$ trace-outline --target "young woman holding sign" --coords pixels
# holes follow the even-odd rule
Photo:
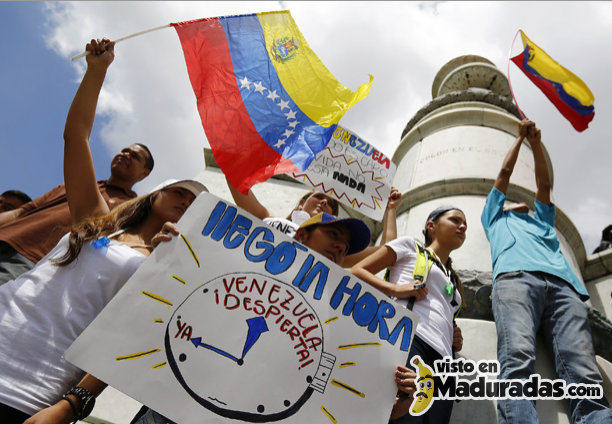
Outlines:
[[[370,231],[363,221],[353,218],[340,219],[326,213],[319,213],[301,224],[296,231],[294,238],[302,244],[323,255],[336,264],[341,264],[349,252],[360,252],[366,249],[370,236]],[[412,401],[412,396],[415,391],[415,383],[416,375],[412,370],[402,366],[398,366],[394,373],[389,369],[389,378],[393,377],[399,392],[405,394],[396,398],[391,414],[391,418],[403,416],[407,411]],[[131,422],[131,424],[172,424],[174,423],[157,412],[144,405]],[[174,236],[179,236],[179,230],[175,225],[167,224],[159,238],[163,242],[169,241]]]
[[[287,218],[274,217],[270,211],[260,203],[251,190],[245,195],[235,188],[227,181],[228,186],[236,204],[238,206],[254,215],[269,225],[292,237],[303,222],[312,217],[322,212],[338,216],[339,206],[337,201],[323,193],[313,190],[304,195]],[[397,237],[396,220],[396,208],[401,204],[401,194],[397,189],[392,188],[383,220],[383,226],[381,246]],[[347,256],[341,265],[346,268],[350,267],[374,252],[377,248],[371,245],[361,252]]]
[[[87,376],[76,386],[84,373],[61,358],[64,352],[118,291],[150,253],[157,234],[166,222],[176,222],[199,193],[206,188],[199,182],[188,180],[165,185],[149,194],[126,202],[110,211],[98,188],[89,145],[89,137],[94,119],[97,100],[107,69],[114,57],[113,44],[107,40],[93,41],[87,45],[87,70],[69,111],[64,134],[64,171],[66,190],[73,228],[32,270],[0,287],[0,317],[2,324],[0,340],[0,420],[4,424],[66,423],[85,418],[93,407],[93,399],[106,385],[91,376]]]
[[[464,243],[467,226],[465,216],[460,209],[450,206],[436,208],[428,217],[423,232],[425,239],[424,246],[410,237],[403,237],[388,243],[373,254],[360,262],[351,269],[352,273],[388,295],[397,299],[418,314],[419,321],[410,351],[408,365],[416,354],[427,364],[432,367],[435,360],[451,355],[462,348],[461,330],[454,322],[454,317],[462,304],[461,283],[452,266],[450,253]],[[436,400],[427,413],[421,416],[412,416],[408,414],[392,423],[448,423],[452,409],[452,401]],[[390,281],[386,281],[376,276],[377,273],[390,266]]]

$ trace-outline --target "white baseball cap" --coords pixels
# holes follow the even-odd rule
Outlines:
[[[202,192],[209,192],[209,190],[201,183],[195,180],[186,180],[168,179],[157,186],[150,192],[152,192],[173,187],[177,187],[185,189],[193,193],[196,197]]]

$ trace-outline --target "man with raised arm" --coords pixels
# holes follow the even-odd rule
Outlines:
[[[70,213],[67,201],[65,185],[61,184],[39,197],[12,210],[0,213],[0,286],[29,270],[53,248],[70,226]],[[154,165],[152,154],[146,146],[138,142],[126,147],[112,159],[110,166],[110,178],[98,181],[98,187],[110,209],[138,195],[132,189],[133,185],[148,176]],[[90,127],[94,123],[84,120],[72,122],[72,127]],[[92,79],[97,77],[88,69],[84,78]],[[93,89],[100,91],[101,81]]]
[[[497,331],[497,355],[501,366],[500,379],[529,379],[535,372],[536,332],[541,331],[547,346],[551,349],[557,375],[567,383],[602,384],[602,379],[595,361],[593,346],[587,318],[587,307],[583,301],[589,297],[583,284],[571,268],[563,254],[554,228],[555,218],[555,207],[550,200],[551,184],[541,140],[541,133],[532,121],[524,120],[519,123],[519,135],[506,156],[481,216],[481,221],[490,244],[493,267],[493,282],[492,305]],[[537,190],[533,217],[526,203],[504,205],[509,182],[525,137],[530,145],[534,159]],[[569,399],[572,423],[604,424],[612,422],[612,412],[604,396],[600,399]],[[539,423],[534,400],[508,400],[497,401],[498,422],[522,424]]]

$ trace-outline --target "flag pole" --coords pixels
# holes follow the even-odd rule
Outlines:
[[[113,41],[116,43],[131,38],[138,36],[155,31],[172,26],[172,24],[168,24],[160,26],[141,31],[122,37],[115,40]],[[73,61],[89,54],[89,51],[85,51],[75,56],[70,58],[71,61]]]
[[[514,94],[513,91],[510,79],[510,66],[512,50],[513,46],[518,35],[521,31],[520,27],[516,33],[511,44],[508,55],[507,66],[507,78],[511,94],[514,101],[516,105],[520,115],[524,120],[526,118],[525,117],[522,111],[519,106]]]

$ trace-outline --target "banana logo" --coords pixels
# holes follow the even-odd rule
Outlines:
[[[416,416],[422,415],[428,411],[432,404],[434,392],[434,388],[433,371],[423,363],[419,355],[415,355],[410,362],[413,366],[418,375],[416,386],[417,390],[414,395],[414,399],[411,405],[410,411],[411,415]]]

